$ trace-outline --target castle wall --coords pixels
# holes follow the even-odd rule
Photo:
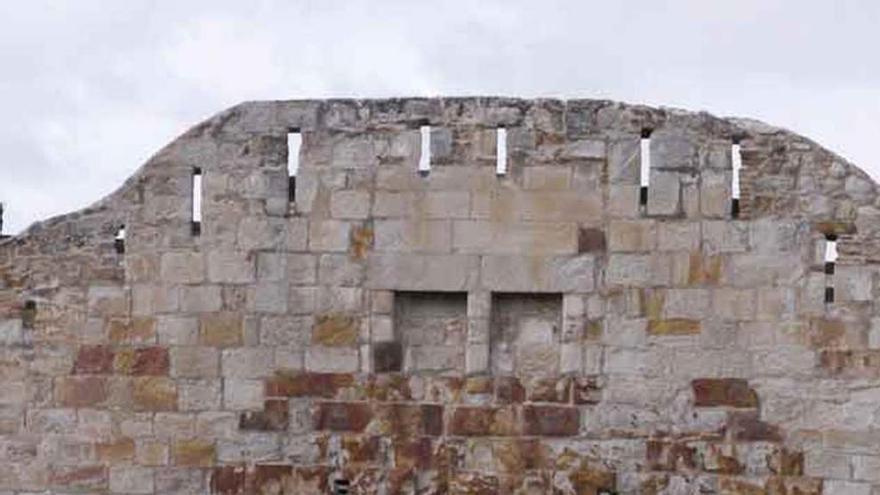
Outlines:
[[[757,122],[602,101],[454,98],[253,102],[230,108],[190,130],[158,153],[116,192],[83,211],[51,219],[0,243],[0,495],[48,493],[167,494],[325,494],[348,484],[350,493],[571,494],[625,493],[870,494],[880,490],[880,321],[873,299],[879,290],[880,230],[876,185],[865,173],[805,138]],[[288,176],[288,133],[295,129],[303,136],[294,191]],[[742,146],[741,197],[733,207],[732,143]],[[642,135],[650,131],[650,170],[646,198],[641,185]],[[430,173],[418,173],[423,125],[430,125]],[[507,174],[496,174],[497,128],[506,129]],[[193,174],[202,175],[201,222],[193,225]],[[823,259],[828,239],[836,240],[840,257],[831,266]]]

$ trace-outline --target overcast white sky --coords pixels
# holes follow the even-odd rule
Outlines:
[[[417,2],[413,0],[161,1],[131,0],[90,1],[0,0],[0,200],[7,204],[5,232],[18,232],[35,220],[84,207],[114,189],[159,148],[199,120],[243,100],[343,96],[473,95],[478,94],[606,98],[758,118],[810,136],[880,178],[880,164],[872,151],[880,136],[880,3],[875,0],[732,0],[632,1],[478,0]]]

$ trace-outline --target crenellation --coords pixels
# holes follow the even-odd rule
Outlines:
[[[37,224],[0,242],[0,493],[324,493],[346,481],[352,493],[867,493],[878,490],[875,404],[880,370],[878,316],[877,187],[865,173],[805,138],[758,122],[605,101],[501,98],[405,98],[248,102],[219,113],[166,146],[117,191],[85,210]],[[301,138],[297,171],[288,170],[290,132]],[[193,172],[201,170],[201,217],[194,210]],[[739,198],[734,198],[734,143],[740,145]],[[647,185],[642,182],[642,136],[651,159]],[[824,246],[833,238],[840,256],[828,265]],[[430,151],[430,172],[419,173],[420,154]],[[498,149],[507,152],[504,174],[496,170]],[[423,149],[420,127],[431,127]],[[506,147],[497,145],[503,127]]]

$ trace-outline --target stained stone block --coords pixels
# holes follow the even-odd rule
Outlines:
[[[650,173],[650,182],[648,190],[648,196],[647,211],[649,215],[658,216],[674,216],[681,212],[681,186],[679,172],[668,172],[652,169]]]

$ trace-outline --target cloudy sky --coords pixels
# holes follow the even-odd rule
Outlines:
[[[114,189],[160,147],[199,120],[243,100],[341,96],[471,95],[478,94],[607,98],[758,118],[808,135],[880,178],[880,164],[873,151],[880,137],[880,2],[873,0],[729,0],[635,1],[477,0],[417,2],[413,0],[159,1],[90,1],[0,0],[0,201],[6,202],[6,233],[20,231],[35,220],[84,207]]]

